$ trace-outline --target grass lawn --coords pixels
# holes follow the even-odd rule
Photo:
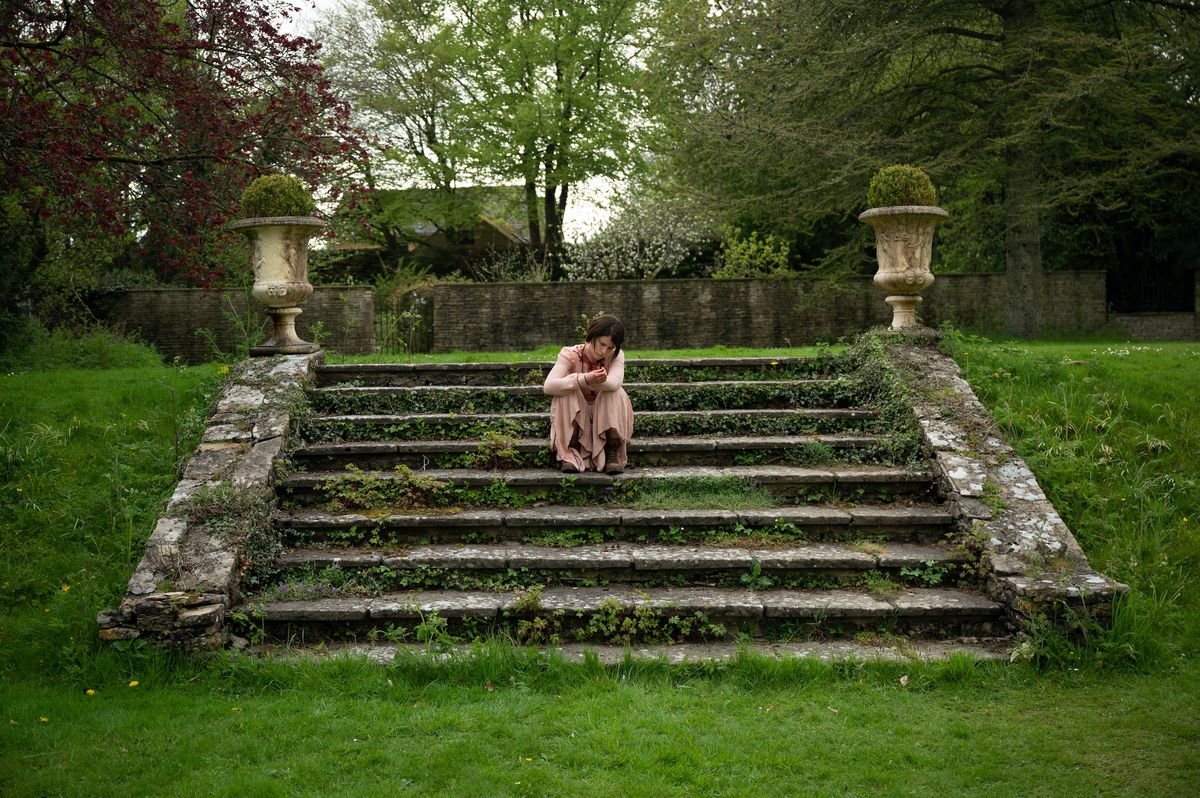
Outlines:
[[[651,662],[606,669],[594,664],[570,665],[496,648],[438,666],[408,658],[386,667],[356,661],[292,663],[223,655],[206,662],[186,662],[140,648],[102,649],[95,641],[94,612],[115,604],[176,473],[176,439],[184,452],[194,445],[219,367],[33,371],[0,379],[0,795],[832,795],[1129,796],[1188,795],[1200,791],[1200,673],[1195,575],[1200,564],[1200,346],[1194,344],[1012,343],[957,336],[950,345],[970,380],[1035,472],[1097,567],[1130,584],[1133,592],[1115,630],[1083,650],[1040,637],[1036,662],[840,665],[744,660],[672,670]]]

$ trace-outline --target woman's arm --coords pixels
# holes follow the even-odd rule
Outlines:
[[[622,387],[624,370],[624,353],[619,351],[607,368],[607,379],[598,385],[591,386],[593,390],[602,391],[616,391]]]
[[[584,376],[583,374],[574,370],[572,351],[571,347],[565,347],[560,351],[555,365],[545,380],[543,388],[545,395],[556,396],[566,395],[579,390]]]

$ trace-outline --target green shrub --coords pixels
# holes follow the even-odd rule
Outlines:
[[[11,320],[11,326],[0,340],[0,371],[37,371],[57,369],[97,369],[160,366],[163,358],[150,346],[123,337],[103,327],[96,326],[81,332],[73,332],[63,328],[49,331],[35,320]]]
[[[756,230],[746,237],[730,225],[722,228],[722,243],[720,253],[720,266],[712,275],[713,279],[766,278],[786,278],[795,275],[789,267],[789,245],[785,240],[770,234],[760,237]]]
[[[869,206],[873,208],[899,206],[931,206],[937,203],[937,192],[929,176],[920,168],[909,165],[892,165],[880,169],[872,178],[869,185],[867,198]]]
[[[289,216],[310,216],[315,213],[316,207],[311,193],[304,183],[294,176],[281,174],[269,174],[255,179],[243,192],[241,201],[244,218],[252,218]]]

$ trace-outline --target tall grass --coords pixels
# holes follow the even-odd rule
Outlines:
[[[1129,600],[1119,611],[1109,641],[1148,657],[1165,653],[1163,648],[1194,651],[1200,638],[1196,576],[1200,569],[1200,354],[1200,345],[1171,343],[1146,344],[998,342],[955,334],[947,343],[969,382],[993,415],[1001,430],[1037,475],[1052,502],[1076,536],[1094,567],[1131,586]]]
[[[217,365],[187,368],[158,365],[104,370],[53,369],[0,376],[0,585],[0,669],[67,674],[84,666],[97,650],[95,615],[98,610],[116,605],[157,516],[178,477],[177,468],[197,443],[220,372]]]

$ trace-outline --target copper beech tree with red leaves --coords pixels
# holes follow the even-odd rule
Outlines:
[[[318,43],[281,32],[276,25],[297,9],[284,0],[6,0],[0,8],[0,170],[0,232],[11,241],[3,293],[11,299],[34,272],[63,250],[91,246],[118,264],[147,266],[159,276],[196,285],[217,284],[226,274],[220,251],[233,239],[222,229],[235,213],[238,194],[252,178],[266,171],[290,171],[315,186],[323,183],[361,147],[344,104],[332,92],[318,61]]]

